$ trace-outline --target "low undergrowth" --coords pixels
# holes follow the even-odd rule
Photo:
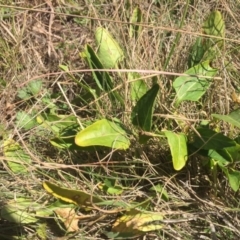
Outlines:
[[[0,236],[5,239],[208,239],[239,239],[239,227],[240,147],[240,125],[238,63],[239,34],[238,29],[238,2],[213,1],[209,3],[201,1],[174,2],[170,1],[136,2],[76,1],[31,1],[14,6],[6,1],[1,7],[0,69],[1,113],[2,117],[0,125],[1,141],[1,197]]]

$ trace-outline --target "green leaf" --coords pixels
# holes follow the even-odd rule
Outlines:
[[[41,124],[41,126],[57,135],[65,133],[67,131],[73,130],[77,128],[78,125],[77,120],[75,116],[65,115],[61,115],[49,114],[45,113],[37,116],[37,120],[38,124]]]
[[[31,81],[27,86],[23,88],[18,91],[18,97],[24,100],[26,100],[32,96],[36,95],[41,91],[42,87],[42,82],[41,80],[37,80],[35,81]]]
[[[240,186],[240,172],[236,170],[232,169],[227,169],[224,171],[228,178],[229,183],[231,187],[235,192],[238,191],[238,190]]]
[[[21,224],[25,224],[34,223],[38,221],[38,218],[35,217],[35,213],[37,209],[41,208],[41,204],[35,203],[28,199],[22,198],[17,198],[19,199],[9,201],[8,203],[1,208],[1,218],[9,221],[10,222]]]
[[[137,73],[129,73],[128,75],[128,79],[130,82],[131,99],[132,101],[136,101],[138,100],[146,93],[148,89],[147,85],[144,80],[141,80],[141,75]],[[135,81],[131,81],[135,79],[139,79]]]
[[[228,115],[212,114],[211,116],[218,119],[222,120],[231,124],[236,127],[240,128],[240,109],[237,109],[235,110]]]
[[[188,65],[190,68],[198,64],[199,64],[203,57],[205,52],[205,49],[203,45],[203,41],[202,37],[198,37],[191,50],[191,52],[189,56],[188,63]]]
[[[169,197],[167,192],[164,187],[163,187],[159,184],[155,185],[150,188],[150,191],[154,191],[159,193],[164,200],[167,201],[169,200]]]
[[[108,72],[103,72],[93,71],[92,73],[95,81],[99,88],[100,89],[105,91],[109,91],[113,89],[113,85],[112,80]],[[85,49],[81,54],[81,55],[88,63],[91,69],[104,69],[103,65],[98,57],[93,50],[88,44],[87,46],[86,44]]]
[[[204,22],[203,27],[202,27],[205,34],[210,35],[211,35],[224,38],[225,36],[225,24],[222,16],[220,12],[218,11],[214,11],[212,12],[211,12],[207,19]],[[222,42],[224,40],[218,39],[212,39],[210,40],[216,43]]]
[[[104,181],[103,190],[105,191],[109,194],[115,195],[119,195],[123,192],[123,188],[120,186],[115,184],[115,182],[116,181],[107,179]]]
[[[21,99],[23,100],[27,100],[27,99],[31,98],[31,94],[28,92],[26,88],[22,89],[21,88],[18,92],[17,96]]]
[[[124,101],[120,94],[118,92],[114,91],[112,91],[113,89],[113,82],[108,72],[104,71],[105,72],[96,71],[92,71],[93,77],[100,91],[101,90],[106,92],[110,92],[109,95],[109,97],[111,101],[116,100],[122,104],[123,105],[124,105]],[[85,59],[89,65],[90,68],[93,69],[104,69],[104,67],[103,65],[93,50],[89,45],[86,45],[85,48],[84,52],[81,53],[81,57]]]
[[[12,172],[18,174],[24,174],[28,172],[27,167],[28,169],[28,165],[31,163],[31,159],[29,155],[25,153],[25,151],[21,148],[19,144],[17,143],[12,139],[7,139],[9,140],[4,141],[4,148],[3,146],[4,157],[7,161],[7,163]]]
[[[195,133],[193,136],[193,141],[191,144],[198,149],[202,149],[209,150],[211,149],[216,150],[220,150],[224,148],[236,146],[236,142],[233,140],[225,136],[221,133],[216,132],[210,129],[204,128],[197,128],[198,134]]]
[[[119,125],[114,122],[110,121],[106,119],[102,119],[94,123],[78,133],[75,138],[75,141],[76,145],[83,147],[90,146],[104,146],[116,149],[125,149],[129,148],[130,143],[126,133]]]
[[[220,12],[218,11],[213,11],[204,22],[203,27],[203,33],[208,35],[217,36],[215,37],[220,37],[223,39],[213,38],[209,37],[205,39],[204,40],[202,44],[205,52],[202,60],[213,60],[218,58],[221,57],[222,51],[223,51],[225,32],[225,24],[222,16]]]
[[[112,228],[112,232],[124,233],[128,233],[137,234],[161,229],[164,225],[157,223],[162,220],[163,220],[163,215],[160,213],[151,212],[146,213],[142,213],[135,210],[132,210],[117,219]]]
[[[177,134],[173,132],[169,131],[164,131],[164,133],[168,140],[168,143],[170,147],[173,162],[173,166],[175,170],[180,170],[185,166],[188,156],[187,145],[186,140],[186,136],[183,134]]]
[[[208,153],[208,156],[216,161],[219,166],[225,167],[230,163],[233,161],[231,157],[228,152],[224,149],[220,150],[214,150],[210,149]]]
[[[74,137],[60,138],[62,137],[57,137],[52,139],[51,138],[50,142],[52,145],[58,148],[63,149],[70,149],[75,143],[74,139],[75,139]]]
[[[141,27],[140,25],[134,25],[134,23],[141,23],[142,21],[142,13],[139,7],[136,7],[133,11],[130,21],[130,23],[133,23],[130,26],[130,33],[129,31],[130,38],[136,38],[138,37],[140,33],[142,28]]]
[[[238,143],[236,146],[230,147],[224,149],[229,155],[231,158],[232,162],[236,162],[240,161],[240,146]]]
[[[96,30],[95,35],[96,41],[98,45],[98,49],[97,54],[105,69],[106,68],[113,68],[117,66],[119,62],[123,61],[124,57],[123,51],[122,50],[117,42],[105,28],[99,27]]]
[[[222,167],[226,167],[229,163],[237,162],[240,161],[240,146],[238,143],[236,146],[224,148],[225,149],[215,150],[209,150],[208,156],[217,161],[218,165]]]
[[[37,81],[32,81],[28,84],[28,88],[32,95],[36,95],[41,91],[42,87],[42,81],[40,80],[35,80]]]
[[[156,99],[159,89],[159,85],[157,84],[155,84],[152,88],[141,97],[134,108],[133,108],[131,116],[133,125],[140,127],[143,131],[150,131],[152,126],[152,115],[153,115],[155,99]]]
[[[193,66],[204,60],[212,60],[216,59],[220,56],[223,45],[223,39],[209,38],[198,37],[192,49],[191,54],[189,61],[189,66]],[[220,37],[224,38],[225,36],[225,24],[220,12],[218,11],[213,11],[204,22],[203,25],[203,30],[204,34]]]
[[[176,92],[176,105],[179,105],[182,101],[187,100],[194,101],[198,101],[207,90],[211,84],[211,80],[203,77],[198,77],[193,75],[198,75],[210,77],[214,77],[216,75],[217,71],[217,70],[212,68],[209,64],[209,60],[199,64],[189,69],[184,73],[192,76],[181,76],[175,79],[173,83],[173,86]]]
[[[91,195],[82,191],[69,189],[67,188],[60,187],[50,182],[46,181],[43,184],[44,189],[49,193],[58,199],[60,199],[65,202],[70,203],[72,203],[81,207],[91,207],[93,204],[98,203],[102,201],[99,197]]]
[[[23,111],[19,111],[18,113],[17,111],[16,118],[16,123],[17,127],[21,129],[28,130],[38,125],[37,121],[36,120],[32,115],[27,113]]]

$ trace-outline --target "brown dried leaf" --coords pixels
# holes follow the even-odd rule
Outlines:
[[[79,218],[80,217],[76,214],[74,209],[70,208],[61,208],[54,210],[55,212],[60,218],[66,228],[68,232],[74,232],[79,230],[78,224]]]

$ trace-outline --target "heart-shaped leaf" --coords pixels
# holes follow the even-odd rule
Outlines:
[[[217,74],[217,70],[212,68],[209,63],[209,61],[205,61],[205,62],[199,64],[187,70],[185,73],[191,76],[181,76],[175,79],[173,83],[173,86],[176,92],[176,105],[178,106],[182,101],[187,100],[194,101],[198,101],[207,90],[211,84],[211,80],[203,77],[197,77],[196,75],[206,76],[209,77],[213,77]]]
[[[218,11],[214,11],[212,12],[211,12],[207,19],[204,22],[203,27],[202,27],[205,34],[210,35],[211,35],[224,38],[225,34],[225,24],[222,16],[220,12]],[[216,43],[220,41],[221,43],[223,40],[214,38],[210,40]]]
[[[112,121],[110,121],[106,119],[102,119],[102,120],[97,121],[83,130],[78,133],[75,138],[75,141],[76,145],[83,147],[90,146],[104,146],[116,149],[126,149],[130,146],[130,142],[125,131],[116,123]]]

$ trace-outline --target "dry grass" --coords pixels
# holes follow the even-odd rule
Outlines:
[[[202,104],[182,103],[179,109],[173,109],[172,102],[174,96],[172,86],[173,76],[158,75],[157,79],[161,87],[161,94],[158,104],[155,122],[159,122],[159,128],[171,128],[177,131],[181,130],[174,118],[176,113],[188,119],[193,130],[201,119],[209,119],[212,113],[227,114],[236,106],[231,97],[232,91],[240,91],[239,70],[240,2],[231,0],[191,1],[186,17],[184,17],[185,1],[161,1],[154,3],[147,1],[133,1],[129,6],[123,1],[51,1],[36,0],[16,2],[13,6],[11,1],[0,1],[5,7],[1,6],[0,21],[0,94],[0,119],[1,146],[4,139],[13,137],[32,159],[26,175],[12,173],[3,157],[0,157],[1,163],[0,168],[1,174],[0,197],[2,205],[16,197],[27,197],[46,206],[53,198],[48,196],[42,188],[42,181],[46,179],[54,181],[62,186],[97,194],[107,199],[97,186],[106,179],[116,178],[127,190],[120,196],[116,197],[118,201],[122,200],[126,202],[137,201],[141,202],[149,196],[149,189],[159,183],[163,186],[170,198],[167,202],[159,195],[151,199],[150,210],[164,213],[167,219],[162,230],[148,233],[139,239],[240,239],[239,192],[235,193],[230,189],[227,179],[220,172],[215,183],[208,168],[202,166],[202,159],[195,155],[191,157],[186,167],[178,173],[173,170],[170,155],[167,144],[152,140],[147,146],[141,146],[132,138],[132,147],[126,152],[120,152],[107,149],[98,149],[92,152],[82,151],[59,150],[49,143],[52,134],[46,130],[40,132],[38,128],[25,131],[16,124],[16,116],[19,111],[24,111],[35,115],[48,110],[50,105],[43,102],[44,96],[50,93],[52,101],[59,107],[59,114],[71,115],[77,113],[83,123],[87,120],[93,121],[100,116],[114,117],[118,116],[126,125],[131,108],[127,83],[127,75],[118,83],[123,85],[119,91],[125,94],[126,109],[110,109],[111,105],[105,101],[105,107],[97,109],[95,104],[86,104],[78,99],[85,92],[66,74],[60,71],[59,65],[67,65],[71,71],[87,68],[79,55],[87,42],[94,46],[94,29],[99,26],[105,26],[125,49],[126,61],[124,68],[135,69],[160,70],[178,73],[183,73],[187,68],[187,61],[190,47],[200,32],[203,20],[213,8],[220,10],[224,17],[226,25],[226,35],[225,50],[216,63],[220,67],[222,80],[216,80],[202,100]],[[95,218],[80,223],[80,231],[68,237],[52,219],[39,221],[43,227],[46,222],[46,238],[40,236],[38,224],[19,225],[0,220],[0,239],[104,239],[103,231],[109,231],[118,214],[105,214],[105,209],[94,212]],[[141,34],[137,42],[128,38],[130,13],[138,3],[143,13],[143,24]],[[36,78],[42,80],[44,86],[38,96],[24,101],[18,98],[18,91]],[[92,85],[90,73],[72,73],[75,78]],[[223,125],[222,129],[225,134],[234,134],[228,125]],[[179,24],[183,20],[183,32],[179,32]],[[60,83],[63,88],[65,97],[57,84]],[[226,68],[226,63],[230,63],[231,68]],[[74,111],[70,109],[66,97]],[[152,80],[146,76],[147,82]],[[102,220],[98,217],[106,215]],[[176,42],[178,33],[180,39]]]

